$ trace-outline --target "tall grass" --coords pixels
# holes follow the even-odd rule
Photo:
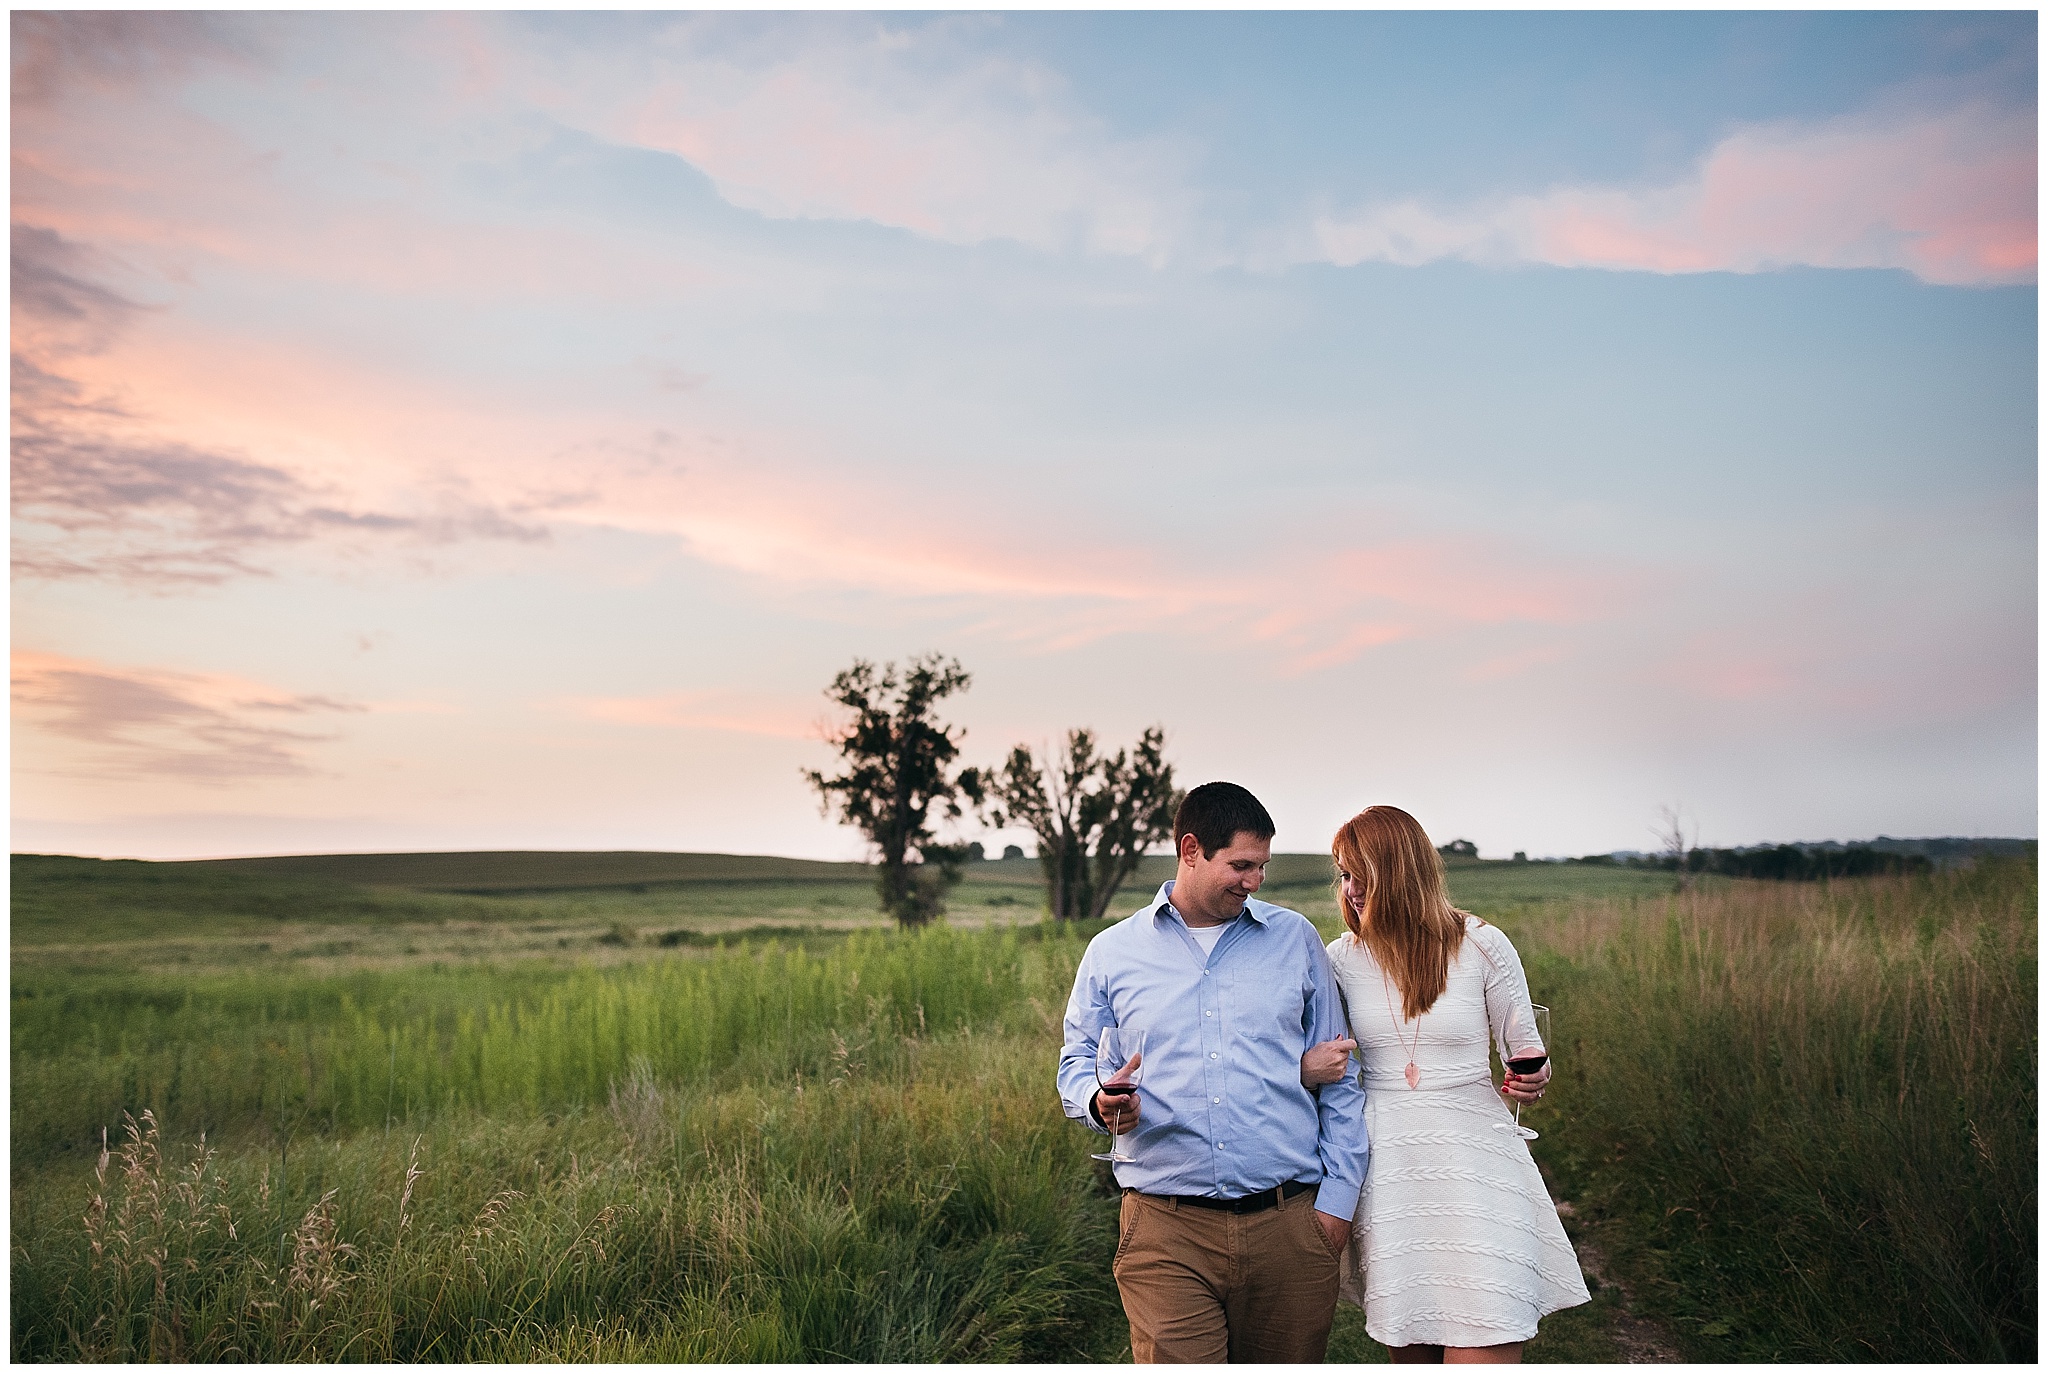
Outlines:
[[[604,1108],[550,1119],[447,1114],[417,1134],[364,1132],[307,1146],[282,1178],[277,1158],[164,1147],[152,1121],[137,1122],[77,1198],[16,1192],[12,1355],[21,1359],[332,1360],[1067,1360],[1114,1353],[1123,1329],[1100,1267],[1113,1244],[1113,1213],[1064,1122],[1043,1110],[1044,1046],[953,1034],[917,1043],[897,1072],[880,1076],[850,1055],[838,1075],[800,1089],[781,1082],[701,1096],[673,1092],[637,1065]]]
[[[852,938],[821,954],[772,945],[598,970],[428,969],[334,979],[199,978],[178,991],[127,977],[85,988],[16,986],[13,1354],[21,1359],[286,1359],[1055,1360],[1114,1352],[1124,1335],[1101,1266],[1115,1224],[1080,1137],[1046,1102],[1058,1006],[1080,950],[1075,938],[937,931]],[[111,1113],[116,1123],[91,1175],[62,1159]]]
[[[484,966],[360,973],[343,978],[247,974],[174,983],[133,975],[90,981],[39,974],[17,979],[13,1008],[13,1142],[18,1160],[78,1146],[147,1108],[175,1135],[258,1127],[270,1134],[387,1125],[446,1110],[539,1111],[600,1103],[634,1064],[665,1082],[702,1083],[757,1077],[797,1082],[831,1075],[851,1044],[871,1060],[900,1057],[907,1042],[932,1033],[996,1024],[1035,996],[1041,1008],[1063,1003],[1080,943],[1070,936],[1031,940],[1013,932],[967,934],[939,928],[915,937],[857,934],[820,954],[777,945],[704,957],[676,956],[615,968],[501,970]]]
[[[1109,1271],[1115,1211],[1050,1086],[1058,1016],[1085,933],[939,930],[854,936],[824,947],[744,946],[587,968],[476,964],[336,975],[16,974],[13,990],[12,1354],[23,1359],[1055,1360],[1116,1357],[1125,1336]],[[1990,1359],[2030,1357],[2035,1332],[2036,933],[2033,864],[1986,862],[1967,872],[1807,886],[1733,882],[1684,894],[1480,908],[1510,929],[1556,1022],[1559,1081],[1534,1121],[1539,1158],[1696,1359]]]
[[[1619,1223],[1609,1232],[1699,1359],[1898,1360],[2031,1360],[2036,1334],[2036,874],[2032,861],[1987,861],[1966,872],[1821,884],[1744,884],[1650,901],[1596,904],[1508,923],[1529,955],[1532,982],[1554,1005],[1561,1081],[1538,1153],[1593,1214]]]

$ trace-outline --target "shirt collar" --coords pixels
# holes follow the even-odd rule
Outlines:
[[[1157,892],[1152,910],[1155,919],[1164,915],[1169,908],[1176,914],[1180,914],[1177,907],[1172,907],[1170,895],[1175,884],[1174,880],[1167,880]],[[1268,923],[1269,912],[1278,909],[1253,897],[1247,901],[1242,913],[1250,915],[1254,921],[1263,926]]]

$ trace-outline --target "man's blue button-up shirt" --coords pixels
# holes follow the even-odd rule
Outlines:
[[[1097,1085],[1094,1063],[1100,1029],[1121,1026],[1145,1032],[1138,1127],[1123,1138],[1136,1162],[1113,1165],[1119,1185],[1146,1193],[1237,1198],[1295,1181],[1320,1184],[1316,1210],[1349,1221],[1353,1216],[1368,1160],[1361,1090],[1354,1076],[1311,1092],[1300,1083],[1300,1059],[1308,1046],[1347,1033],[1338,993],[1321,937],[1305,916],[1288,909],[1252,899],[1206,957],[1171,902],[1169,881],[1149,906],[1099,933],[1083,955],[1067,1009],[1058,1083],[1067,1116],[1104,1132],[1088,1108]]]

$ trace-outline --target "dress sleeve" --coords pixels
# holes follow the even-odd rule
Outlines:
[[[1343,976],[1344,958],[1341,948],[1348,937],[1341,935],[1326,944],[1326,953],[1329,957],[1333,982],[1336,990],[1338,1006],[1343,1022],[1343,1034],[1355,1041],[1358,1037],[1358,1031],[1349,1009],[1348,994],[1345,989]]]
[[[1517,1052],[1539,1048],[1547,1053],[1548,1047],[1543,1045],[1531,1006],[1531,998],[1523,965],[1510,940],[1497,926],[1475,923],[1468,924],[1467,939],[1474,943],[1486,959],[1485,998],[1490,1034],[1503,1061]]]

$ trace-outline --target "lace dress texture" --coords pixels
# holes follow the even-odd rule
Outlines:
[[[1420,1019],[1401,1020],[1401,993],[1363,944],[1345,933],[1328,946],[1363,1066],[1370,1156],[1342,1281],[1342,1297],[1364,1308],[1368,1333],[1383,1345],[1487,1346],[1528,1340],[1548,1312],[1590,1301],[1575,1255],[1525,1141],[1492,1125],[1512,1118],[1490,1077],[1488,1042],[1522,1051],[1539,1044],[1525,975],[1512,943],[1496,928],[1471,917],[1441,997]],[[1418,1073],[1412,1089],[1406,1073],[1412,1050]]]

